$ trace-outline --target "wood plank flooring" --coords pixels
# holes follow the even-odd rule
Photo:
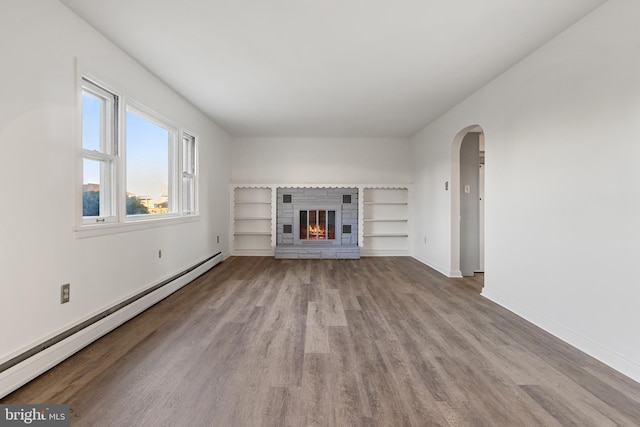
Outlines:
[[[184,288],[1,401],[5,403],[69,403],[73,426],[574,426],[640,426],[640,385],[621,375],[480,296],[482,277],[450,280],[410,258],[364,258],[360,260],[277,260],[267,257],[232,257]]]

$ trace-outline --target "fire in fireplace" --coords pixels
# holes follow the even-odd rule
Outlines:
[[[336,218],[336,214],[335,210],[323,210],[318,209],[314,210],[300,210],[299,215],[300,233],[298,238],[302,241],[312,241],[335,240]]]
[[[325,206],[321,207],[313,206],[296,206],[294,210],[294,244],[300,244],[316,242],[317,243],[324,242],[328,244],[341,244],[341,210],[339,206]]]

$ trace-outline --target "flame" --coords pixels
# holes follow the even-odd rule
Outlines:
[[[312,239],[324,240],[326,238],[325,231],[324,227],[310,224],[309,227],[309,238]]]

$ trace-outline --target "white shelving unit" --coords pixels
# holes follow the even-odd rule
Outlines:
[[[237,255],[272,255],[272,222],[275,220],[272,215],[272,187],[239,187],[232,187],[232,216],[233,220],[232,237],[233,247],[232,254]]]
[[[360,252],[362,256],[410,256],[411,221],[410,216],[411,184],[305,184],[301,185],[288,183],[274,184],[246,184],[234,183],[229,186],[231,199],[230,214],[232,225],[230,230],[231,254],[250,256],[271,256],[275,254],[276,238],[276,200],[277,188],[327,188],[358,187],[358,227]]]
[[[409,188],[364,188],[363,190],[363,232],[362,255],[409,255]]]

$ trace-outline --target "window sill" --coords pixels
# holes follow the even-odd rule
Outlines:
[[[143,219],[131,220],[127,222],[111,223],[76,226],[73,229],[76,239],[79,239],[121,233],[175,225],[199,221],[201,216],[193,215],[147,219]]]

